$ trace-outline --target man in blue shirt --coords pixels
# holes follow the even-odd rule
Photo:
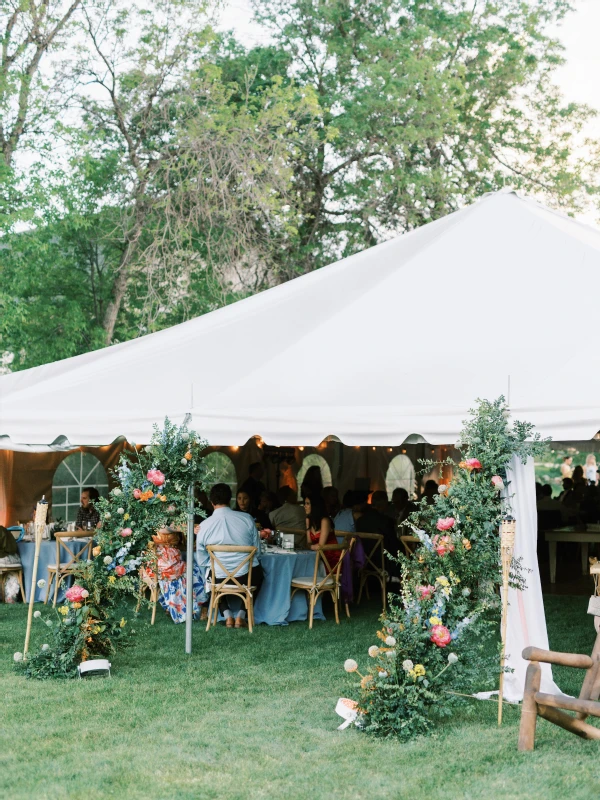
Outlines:
[[[232,495],[231,488],[226,484],[221,483],[213,486],[210,493],[210,501],[214,508],[213,514],[197,527],[196,558],[200,567],[210,567],[210,557],[206,548],[210,546],[227,545],[249,546],[256,547],[257,551],[252,562],[252,583],[257,589],[254,593],[254,598],[262,581],[262,571],[258,559],[259,534],[253,519],[249,514],[233,511],[230,507]],[[219,600],[219,609],[226,621],[226,627],[246,627],[246,613],[237,597],[225,596]],[[224,553],[215,554],[226,569],[233,572],[248,555],[244,553]],[[234,577],[241,583],[247,585],[248,563]],[[225,578],[226,574],[216,563],[215,568],[217,580]]]

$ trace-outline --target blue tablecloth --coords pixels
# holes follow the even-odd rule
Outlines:
[[[27,541],[21,541],[17,543],[23,570],[24,585],[28,596],[31,589],[35,543]],[[37,580],[42,579],[49,583],[48,565],[56,562],[56,542],[46,540],[41,543],[38,565]],[[86,546],[87,540],[72,540],[68,542],[69,547],[75,554]],[[66,590],[71,584],[72,578],[66,578],[60,585],[58,596],[58,601],[62,601]],[[46,596],[47,586],[40,589],[36,585],[35,602],[43,602]],[[66,553],[62,549],[62,561],[69,560],[65,558]],[[54,583],[49,601],[53,600]]]
[[[264,579],[254,604],[255,624],[264,623],[270,625],[284,625],[294,621],[305,621],[308,617],[307,592],[299,590],[291,602],[291,577],[313,576],[316,552],[312,551],[300,551],[288,554],[264,553],[259,560],[263,569]],[[315,607],[314,619],[325,620],[322,610],[322,600],[320,596]]]

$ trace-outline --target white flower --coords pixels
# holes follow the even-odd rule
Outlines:
[[[188,461],[184,458],[181,459],[181,463],[183,466],[187,466],[188,465]]]
[[[113,560],[112,557],[107,555],[107,556],[104,557],[103,562],[105,565],[109,565],[112,561]]]
[[[386,652],[387,657],[391,659],[396,657],[396,652],[393,650],[391,650]]]
[[[45,624],[49,627],[52,627],[53,624],[51,620],[47,620]]]
[[[190,434],[187,432],[185,431],[181,433],[181,436],[182,440],[187,442],[190,438]]]
[[[394,647],[396,644],[396,639],[392,636],[387,636],[385,640],[385,644],[390,647]]]
[[[120,496],[123,494],[122,490],[118,487],[116,487],[112,492],[114,496]]]
[[[349,673],[357,671],[358,667],[358,665],[356,661],[352,659],[347,659],[344,663],[344,667],[345,671]]]
[[[41,611],[37,610],[36,610],[33,615],[36,619],[41,617]]]
[[[441,494],[447,491],[448,487],[447,485],[443,484],[439,484],[438,487],[438,493]]]
[[[373,658],[377,656],[379,652],[379,647],[375,645],[369,647],[368,651],[368,655]]]
[[[411,660],[407,659],[408,660],[403,661],[402,666],[403,670],[409,673],[412,669],[413,671],[414,666],[413,662]]]
[[[105,520],[106,519],[110,519],[111,518],[111,514],[110,512],[106,512],[104,515]]]
[[[462,590],[462,594],[464,597],[468,597],[471,593],[471,592],[470,588],[466,587]]]
[[[13,658],[15,662],[19,662],[23,661],[23,654],[20,652],[15,652]]]
[[[449,653],[448,656],[448,660],[449,664],[455,664],[459,659],[458,660],[458,655],[455,653]]]
[[[152,451],[152,447],[149,445],[145,447],[145,452],[147,453],[151,453]]]
[[[46,585],[46,581],[43,579],[39,579],[37,582],[38,589],[39,588],[44,588]]]
[[[41,646],[41,650],[44,651],[44,652],[49,650],[50,648],[50,646],[46,643]]]
[[[124,508],[119,508],[117,511],[118,514],[123,515],[125,513]]]
[[[385,671],[383,671],[379,673],[379,677],[382,678],[386,678],[388,677],[388,673]]]

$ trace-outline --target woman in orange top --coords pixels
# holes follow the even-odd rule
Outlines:
[[[333,522],[329,516],[327,516],[324,503],[320,496],[305,496],[304,503],[306,518],[307,544],[310,549],[315,550],[320,546],[334,544],[338,544],[334,531],[334,526]],[[341,550],[333,550],[324,553],[331,568],[338,564],[341,554]]]

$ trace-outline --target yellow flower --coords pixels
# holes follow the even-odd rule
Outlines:
[[[112,575],[108,577],[108,582],[112,584],[114,584],[116,581],[116,577],[113,575]]]
[[[100,627],[98,626],[93,626],[91,629],[91,633],[94,634],[98,634],[100,631]]]
[[[449,586],[449,582],[447,578],[445,576],[441,576],[436,579],[436,583],[437,583],[443,587],[445,587]]]
[[[120,627],[123,628],[124,628],[127,623],[124,617],[123,616],[120,622]]]
[[[159,498],[161,502],[166,502],[167,498],[166,495],[160,495]]]
[[[72,608],[77,609],[81,608],[82,606],[83,605],[79,602],[73,602],[71,605]]]
[[[423,665],[419,664],[416,664],[414,668],[414,672],[417,677],[426,675],[426,671]]]
[[[442,624],[442,620],[436,616],[432,616],[429,620],[429,621],[432,626],[436,625],[440,625]]]
[[[69,612],[69,610],[68,606],[61,606],[59,609],[59,613],[66,616]]]
[[[410,677],[414,680],[415,680],[417,676],[414,670],[414,669],[408,672],[409,677]]]
[[[96,557],[100,555],[102,551],[100,546],[97,546],[92,549],[92,554],[95,558]]]
[[[131,516],[127,513],[125,513],[123,518],[124,520],[128,520],[130,517]]]

